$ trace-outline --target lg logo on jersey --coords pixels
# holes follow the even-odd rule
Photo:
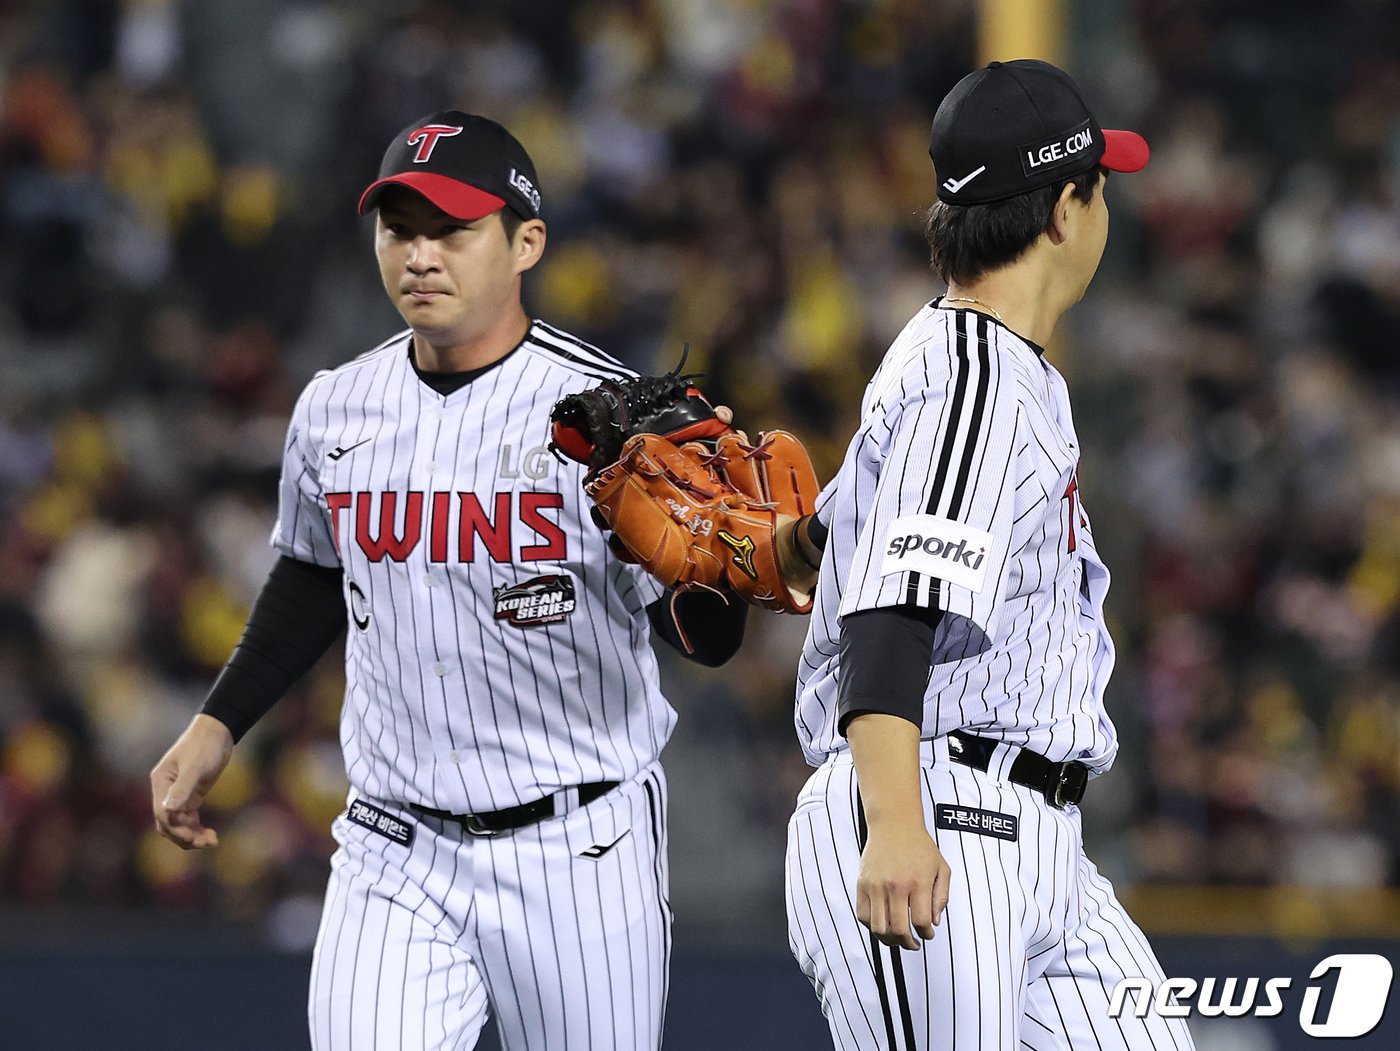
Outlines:
[[[1343,1039],[1361,1037],[1373,1031],[1383,1017],[1393,979],[1393,965],[1384,957],[1373,954],[1335,954],[1321,961],[1309,975],[1312,980],[1304,990],[1298,1018],[1302,1031],[1312,1037]],[[1169,978],[1155,988],[1149,978],[1125,978],[1114,988],[1109,1009],[1110,1017],[1122,1017],[1133,993],[1131,1014],[1142,1019],[1150,1009],[1162,1017],[1188,1018],[1194,1011],[1203,1017],[1278,1017],[1285,1009],[1283,993],[1292,987],[1292,978],[1245,979],[1243,983],[1233,977],[1219,981],[1209,977],[1198,983],[1192,978]],[[1335,972],[1330,1001],[1325,1007],[1321,1001],[1326,981]],[[1262,983],[1264,1003],[1258,1003]],[[1196,998],[1194,1010],[1190,1000]]]
[[[388,492],[328,493],[326,498],[337,550],[344,552],[342,517],[349,516],[353,530],[353,541],[370,561],[404,562],[427,534],[429,562],[446,563],[453,548],[457,563],[474,562],[479,540],[494,562],[566,560],[568,540],[562,528],[544,514],[564,507],[563,494],[546,492],[502,492],[494,494],[492,511],[488,512],[474,492],[425,492],[413,490],[406,493]],[[518,526],[529,530],[534,542],[516,545],[522,535]]]
[[[499,477],[513,480],[523,476],[536,480],[546,477],[554,466],[555,462],[547,445],[534,446],[523,450],[517,463],[514,457],[514,447],[509,444],[503,444],[497,472]]]

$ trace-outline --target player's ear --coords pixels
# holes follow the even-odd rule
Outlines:
[[[542,256],[547,238],[546,224],[541,219],[531,219],[522,223],[516,233],[512,246],[515,257],[515,265],[516,273],[522,273],[534,267]]]
[[[1073,196],[1077,185],[1072,182],[1064,186],[1052,210],[1046,232],[1052,244],[1059,245],[1068,239],[1078,217],[1073,211],[1079,203]]]

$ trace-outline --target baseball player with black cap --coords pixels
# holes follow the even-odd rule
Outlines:
[[[359,209],[376,215],[375,248],[385,289],[410,328],[344,365],[315,375],[298,401],[288,430],[274,543],[281,555],[252,611],[244,636],[193,723],[152,771],[153,811],[161,833],[186,848],[218,844],[198,812],[236,742],[345,631],[346,691],[340,734],[352,793],[333,829],[337,842],[311,977],[309,1019],[314,1048],[455,1049],[474,1047],[489,1013],[494,1013],[505,1048],[655,1049],[660,1045],[670,949],[664,777],[657,759],[676,717],[659,690],[651,630],[698,662],[722,664],[743,639],[744,609],[697,592],[671,598],[639,568],[616,559],[590,517],[579,464],[549,455],[549,409],[562,397],[632,373],[602,351],[523,312],[520,283],[546,247],[539,180],[527,152],[505,128],[482,117],[447,110],[415,122],[393,139]]]
[[[1083,851],[1078,803],[1116,756],[1117,737],[1103,700],[1115,654],[1102,611],[1110,576],[1097,552],[1076,476],[1079,452],[1065,383],[1043,350],[1063,313],[1080,299],[1099,265],[1109,226],[1103,188],[1108,171],[1135,172],[1148,162],[1148,144],[1133,132],[1102,130],[1068,74],[1042,61],[995,62],[963,79],[938,107],[930,148],[939,188],[926,222],[933,263],[949,290],[917,313],[894,342],[864,393],[861,424],[838,475],[796,534],[812,562],[823,547],[812,617],[800,667],[796,723],[805,754],[817,769],[801,793],[789,829],[787,899],[792,950],[817,990],[837,1048],[1188,1051],[1192,1040],[1180,1019],[1109,1017],[1110,996],[1121,977],[1162,976],[1149,945]]]

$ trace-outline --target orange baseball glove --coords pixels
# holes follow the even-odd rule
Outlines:
[[[584,486],[604,523],[644,568],[665,585],[731,589],[747,602],[773,611],[803,613],[811,610],[811,594],[793,590],[783,581],[778,548],[779,524],[812,513],[820,489],[805,447],[785,430],[762,433],[751,445],[742,434],[728,430],[712,442],[689,441],[679,446],[656,434],[635,434],[622,445],[620,458],[590,476]]]

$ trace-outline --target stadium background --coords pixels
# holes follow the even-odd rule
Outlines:
[[[341,678],[334,654],[248,737],[209,805],[224,844],[211,854],[183,854],[151,832],[146,772],[200,703],[273,557],[267,545],[280,445],[292,399],[312,370],[347,359],[396,329],[353,204],[389,136],[414,117],[450,104],[502,119],[534,153],[545,194],[551,247],[526,287],[531,309],[644,369],[668,367],[686,341],[710,391],[756,425],[790,425],[811,443],[824,479],[839,461],[866,376],[909,314],[936,292],[919,226],[935,185],[925,151],[932,108],[957,79],[989,57],[1045,56],[1072,69],[1106,124],[1142,129],[1154,147],[1147,172],[1108,184],[1114,231],[1099,281],[1063,326],[1054,353],[1070,377],[1084,449],[1083,490],[1116,580],[1110,604],[1121,657],[1109,700],[1125,749],[1086,802],[1090,852],[1116,881],[1175,975],[1299,974],[1341,945],[1398,958],[1400,949],[1400,552],[1400,9],[1387,0],[1272,0],[506,0],[468,3],[344,0],[0,0],[0,1005],[15,1048],[178,1046],[299,1048],[306,965],[344,782],[335,733]],[[723,670],[665,669],[681,724],[665,758],[673,783],[672,862],[677,954],[668,1047],[821,1047],[816,1004],[787,954],[780,883],[785,820],[806,771],[791,730],[792,673],[803,622],[755,616],[744,652]],[[1294,997],[1287,1018],[1202,1024],[1201,1048],[1300,1048]],[[1350,1046],[1397,1046],[1393,1030]]]

